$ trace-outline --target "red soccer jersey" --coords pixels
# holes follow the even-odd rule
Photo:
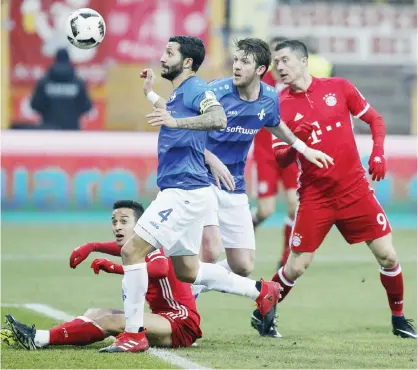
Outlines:
[[[320,150],[334,158],[334,165],[326,169],[319,168],[305,159],[302,155],[298,154],[297,159],[301,172],[299,179],[299,198],[301,202],[321,202],[337,198],[346,194],[361,186],[368,186],[364,169],[361,163],[354,136],[352,125],[352,116],[361,117],[370,107],[366,100],[350,82],[342,78],[337,77],[333,78],[314,78],[311,84],[306,92],[296,93],[287,88],[282,91],[280,98],[281,118],[293,131],[300,122],[306,121],[316,127],[307,143],[310,147]],[[273,146],[285,145],[279,139],[274,139]]]
[[[269,160],[273,161],[275,160],[274,155],[272,149],[272,135],[266,128],[262,127],[256,135],[254,139],[254,158],[257,160],[265,161]],[[276,83],[277,83],[270,69],[263,78],[263,82],[264,82],[273,87],[275,87]]]
[[[159,278],[155,278],[149,277],[148,288],[146,299],[150,307],[152,313],[173,312],[170,315],[173,319],[178,318],[180,319],[189,317],[190,315],[199,318],[196,307],[195,300],[193,296],[190,284],[181,282],[176,278],[173,266],[170,258],[166,257],[162,249],[160,249],[148,255],[145,260],[147,264],[160,262],[169,264],[169,267],[167,276]]]

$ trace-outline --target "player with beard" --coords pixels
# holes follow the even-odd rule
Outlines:
[[[145,260],[147,255],[162,247],[166,255],[170,256],[176,276],[180,281],[205,285],[210,289],[246,296],[255,300],[263,318],[272,311],[280,295],[280,284],[263,280],[255,281],[230,273],[221,266],[199,262],[199,255],[205,215],[213,200],[213,195],[205,162],[205,148],[208,130],[224,129],[226,125],[225,112],[206,83],[197,77],[196,73],[204,60],[205,49],[201,39],[189,36],[176,36],[170,38],[161,58],[162,77],[172,82],[174,90],[166,102],[153,91],[147,92],[147,97],[155,107],[153,113],[147,115],[150,125],[160,128],[158,144],[158,171],[157,182],[160,192],[138,221],[134,229],[135,233],[124,245],[121,252],[124,274],[122,284],[124,295],[125,331],[119,335],[113,344],[101,350],[103,352],[145,352],[149,347],[144,328],[144,310],[145,296],[148,286],[148,276]],[[287,134],[280,137],[285,141],[292,145],[297,139],[288,129]],[[300,151],[307,147],[303,142],[295,142]],[[153,76],[147,73],[146,80],[152,80]]]

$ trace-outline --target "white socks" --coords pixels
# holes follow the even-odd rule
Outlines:
[[[228,263],[227,259],[223,259],[225,260],[222,260],[216,263],[217,265],[221,266],[227,270],[227,271],[232,272],[233,272],[231,268]]]
[[[246,296],[256,300],[260,293],[256,287],[256,281],[243,277],[228,271],[223,267],[217,264],[206,263],[200,262],[200,266],[195,283],[195,285],[203,285],[207,287],[207,290],[214,290],[225,293],[230,293],[242,296]]]
[[[145,298],[148,288],[148,276],[146,264],[145,262],[132,265],[123,266],[124,272],[124,277],[122,281],[122,287],[124,299],[125,325],[125,332],[138,333],[139,328],[144,326],[144,314]]]
[[[192,294],[195,296],[201,294],[199,293],[204,293],[210,290],[204,285],[194,285],[193,283],[192,288]],[[228,271],[232,272],[232,270],[229,265],[227,261],[227,258],[216,263],[217,265],[221,266],[227,270]]]
[[[40,348],[49,345],[50,339],[50,334],[49,330],[36,330],[34,341],[36,347]]]

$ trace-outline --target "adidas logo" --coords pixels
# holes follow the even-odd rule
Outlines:
[[[297,113],[294,119],[295,122],[303,118],[305,116],[301,115],[303,114]]]

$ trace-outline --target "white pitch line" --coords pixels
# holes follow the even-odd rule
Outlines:
[[[175,366],[185,369],[194,369],[211,370],[210,368],[204,367],[185,358],[176,354],[171,351],[160,349],[155,348],[151,348],[146,352],[158,358]],[[63,311],[54,308],[48,305],[32,303],[28,304],[6,304],[2,303],[1,306],[4,307],[8,307],[25,308],[56,320],[65,321],[71,321],[75,317]]]

